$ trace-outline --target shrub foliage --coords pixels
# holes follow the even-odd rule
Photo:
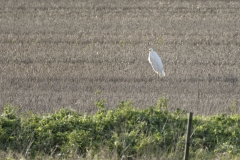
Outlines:
[[[77,154],[84,157],[90,150],[92,155],[96,154],[103,148],[107,150],[111,153],[115,153],[120,157],[135,157],[150,153],[154,155],[158,155],[162,152],[172,153],[177,152],[182,154],[177,156],[183,156],[187,118],[187,113],[179,109],[175,111],[168,111],[167,106],[169,100],[164,97],[158,101],[157,106],[152,106],[143,110],[134,108],[131,102],[121,102],[117,110],[105,110],[103,99],[97,102],[98,112],[93,115],[80,114],[73,110],[63,109],[52,114],[40,115],[29,113],[18,116],[16,108],[9,104],[5,106],[4,111],[0,117],[0,149],[5,150],[10,149],[23,154],[27,157],[34,157],[41,154],[54,155],[59,155],[63,157],[71,157]],[[191,149],[192,157],[198,150],[203,149],[209,152],[221,153],[226,152],[233,154],[239,154],[240,139],[239,115],[233,115],[229,116],[223,114],[209,117],[202,117],[198,116],[194,117],[193,121],[191,141]]]

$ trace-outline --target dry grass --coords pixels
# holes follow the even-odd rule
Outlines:
[[[108,108],[116,108],[120,100],[133,100],[135,107],[145,107],[156,104],[158,98],[165,94],[170,98],[170,109],[181,108],[199,114],[205,115],[230,112],[229,107],[232,101],[236,101],[236,105],[239,106],[240,85],[239,79],[240,73],[240,2],[211,0],[201,1],[171,1],[167,0],[161,1],[113,1],[107,0],[101,3],[95,0],[89,1],[75,1],[63,0],[59,2],[39,1],[22,1],[17,3],[13,1],[5,1],[0,7],[0,51],[1,55],[0,62],[0,105],[10,102],[20,106],[22,111],[30,110],[40,113],[52,112],[63,107],[70,107],[82,112],[95,112],[94,102],[98,99],[106,99]],[[166,77],[159,79],[152,69],[147,60],[148,55],[146,51],[150,46],[160,54],[166,69]],[[96,90],[102,90],[101,95],[95,95]]]

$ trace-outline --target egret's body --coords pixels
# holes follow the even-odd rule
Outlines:
[[[165,76],[164,68],[162,62],[162,61],[158,54],[154,51],[153,50],[151,47],[149,50],[149,55],[148,59],[153,68],[154,71],[160,76]]]

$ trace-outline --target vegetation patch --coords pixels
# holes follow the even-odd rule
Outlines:
[[[99,156],[109,157],[109,159],[136,159],[134,158],[142,159],[146,158],[150,159],[155,157],[162,158],[181,159],[183,158],[186,133],[187,113],[179,109],[175,111],[169,111],[167,107],[168,103],[168,99],[165,96],[158,101],[157,106],[151,106],[146,109],[138,109],[134,108],[131,102],[121,101],[118,109],[112,110],[105,109],[103,100],[99,100],[96,104],[98,111],[95,115],[80,114],[73,110],[66,109],[62,109],[52,114],[40,115],[30,113],[18,115],[17,108],[9,104],[4,107],[4,111],[0,117],[0,143],[1,155],[10,156],[13,160],[17,155],[27,159],[36,159],[40,157],[49,157],[61,159],[72,159],[79,157],[90,159],[101,159]],[[196,116],[193,119],[192,134],[191,138],[190,155],[193,158],[206,158],[224,156],[231,159],[239,156],[240,136],[240,115],[226,115],[222,114],[220,115],[204,117]]]

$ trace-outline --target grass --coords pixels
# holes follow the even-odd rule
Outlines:
[[[186,133],[187,116],[187,112],[179,109],[172,111],[167,110],[169,101],[165,96],[158,101],[157,106],[151,106],[145,109],[134,108],[131,102],[121,101],[116,110],[107,110],[105,107],[105,101],[101,100],[97,101],[96,106],[99,110],[93,115],[81,114],[69,109],[62,109],[52,114],[40,115],[32,113],[27,113],[19,115],[15,107],[9,104],[4,107],[4,111],[0,118],[0,143],[1,157],[8,159],[83,159],[172,159],[183,159]],[[236,114],[230,116],[222,114],[218,115],[205,117],[199,116],[194,116],[193,121],[190,151],[190,159],[237,159],[240,155],[239,147],[240,143],[238,139],[240,135],[239,122],[240,117]]]

